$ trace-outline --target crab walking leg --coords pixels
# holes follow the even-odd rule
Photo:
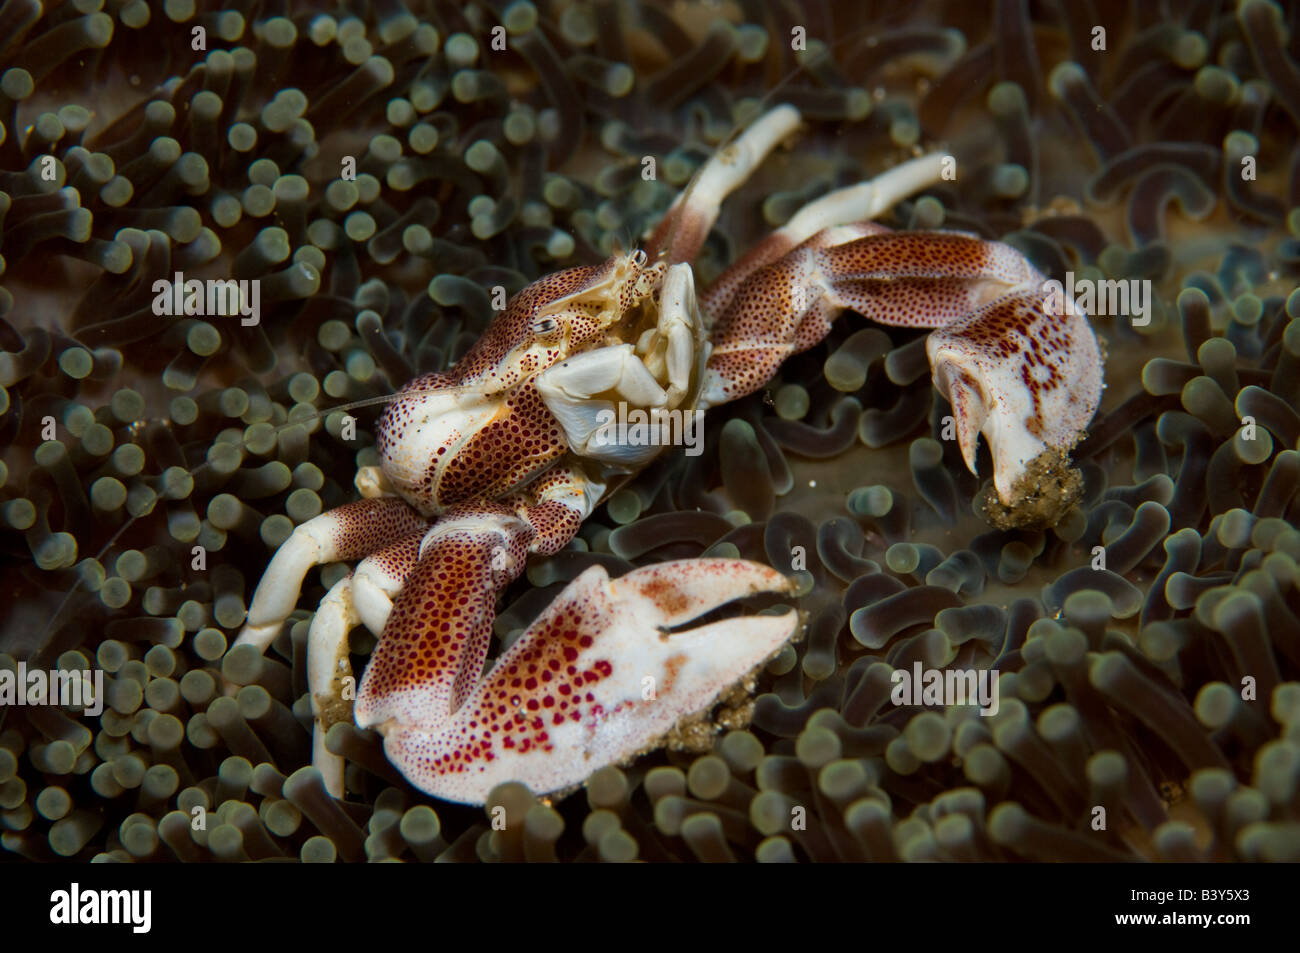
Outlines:
[[[341,506],[301,524],[279,548],[259,583],[242,630],[234,645],[253,644],[263,653],[276,636],[297,602],[304,577],[312,566],[328,562],[357,559],[378,551],[418,529],[427,528],[428,522],[400,498],[386,497],[377,499],[365,499]]]
[[[481,805],[495,784],[519,780],[539,795],[576,785],[600,767],[625,761],[655,743],[683,717],[709,708],[722,692],[780,649],[799,626],[799,613],[745,616],[684,631],[668,631],[730,601],[759,592],[791,592],[791,582],[770,567],[742,560],[702,559],[660,563],[611,580],[602,567],[593,566],[574,579],[493,667],[458,710],[425,710],[418,719],[392,721],[383,727],[386,755],[414,785],[440,799]]]
[[[352,721],[351,700],[356,691],[344,691],[351,683],[352,671],[348,656],[348,634],[359,623],[376,634],[383,630],[395,598],[416,562],[423,531],[416,531],[397,543],[363,560],[352,573],[335,584],[320,603],[309,627],[307,646],[307,666],[308,688],[314,718],[312,763],[321,771],[326,788],[333,797],[343,797],[344,759],[326,749],[325,739],[330,727],[338,721]]]
[[[804,206],[783,226],[753,247],[719,276],[700,299],[705,315],[719,315],[730,305],[735,294],[747,278],[761,267],[774,263],[798,246],[829,230],[835,238],[823,241],[825,245],[839,244],[847,240],[890,231],[886,227],[870,222],[903,199],[941,182],[946,155],[932,153],[905,162],[868,181],[833,191]]]
[[[983,431],[993,455],[997,493],[1007,503],[1030,462],[1046,450],[1069,450],[1097,407],[1101,389],[1101,358],[1094,334],[1079,309],[1065,306],[1043,287],[1043,277],[1011,246],[951,232],[888,232],[833,244],[824,232],[749,276],[744,296],[736,296],[715,323],[700,405],[706,407],[741,397],[765,385],[786,358],[820,342],[841,310],[851,309],[880,324],[938,329],[926,343],[936,386],[953,404],[957,432],[965,462],[975,472],[975,436]]]
[[[770,110],[751,125],[729,145],[721,149],[706,161],[691,184],[675,201],[646,242],[645,250],[652,261],[661,256],[670,264],[693,261],[717,219],[722,201],[749,178],[753,171],[774,148],[797,129],[802,118],[793,106],[782,105]]]

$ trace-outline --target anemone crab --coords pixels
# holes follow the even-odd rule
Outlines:
[[[313,616],[308,636],[308,678],[315,718],[313,757],[332,795],[343,795],[343,763],[323,743],[329,726],[347,717],[382,734],[386,756],[416,788],[450,801],[478,804],[502,781],[520,781],[539,795],[575,787],[601,766],[623,762],[652,747],[683,718],[706,709],[798,632],[799,613],[755,614],[683,630],[684,624],[732,600],[763,592],[792,593],[792,582],[771,567],[738,559],[681,560],[650,565],[612,579],[597,565],[579,574],[484,674],[497,595],[522,572],[529,554],[555,554],[573,538],[614,477],[643,467],[662,447],[601,438],[599,423],[616,400],[648,411],[703,410],[763,388],[788,356],[821,342],[837,314],[847,309],[884,324],[933,329],[926,343],[935,385],[951,404],[962,456],[974,472],[978,434],[990,444],[997,496],[1009,503],[1038,457],[1069,451],[1095,411],[1102,386],[1099,347],[1086,318],[1044,290],[1044,278],[1011,246],[952,231],[896,232],[869,221],[902,199],[940,181],[945,157],[931,153],[814,201],[736,262],[697,297],[691,265],[728,195],[800,124],[799,112],[785,104],[769,111],[709,160],[640,250],[547,276],[522,289],[453,369],[417,377],[396,393],[377,423],[378,468],[362,468],[355,480],[363,498],[302,523],[278,550],[258,586],[239,640],[265,650],[294,609],[305,574],[316,563],[360,560],[354,571],[330,589]],[[346,638],[358,623],[380,637],[350,708],[342,687],[351,677]]]

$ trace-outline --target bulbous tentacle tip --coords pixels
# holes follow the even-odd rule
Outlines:
[[[724,693],[778,651],[800,626],[799,612],[731,618],[686,630],[677,628],[731,601],[764,592],[793,593],[796,583],[769,567],[743,560],[700,559],[669,562],[640,569],[613,580],[597,565],[580,574],[505,653],[447,724],[435,727],[390,721],[377,727],[384,734],[386,755],[413,784],[435,797],[481,805],[494,785],[518,780],[539,795],[572,788],[600,767],[625,761],[652,747],[681,721],[711,708]]]

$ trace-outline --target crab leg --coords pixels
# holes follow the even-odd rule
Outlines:
[[[783,226],[753,247],[718,277],[702,297],[701,304],[706,315],[719,315],[729,306],[735,294],[747,278],[761,267],[774,263],[798,246],[814,239],[823,247],[891,230],[871,222],[903,199],[940,182],[945,156],[932,153],[902,163],[871,180],[833,191],[804,206]]]
[[[298,526],[290,537],[280,546],[258,585],[244,627],[233,645],[254,644],[263,652],[271,644],[296,604],[304,577],[311,566],[336,561],[358,559],[390,546],[415,530],[427,527],[428,522],[399,497],[361,500],[335,508]]]
[[[700,301],[706,315],[717,315],[724,309],[745,279],[759,268],[777,260],[818,233],[835,226],[852,226],[857,230],[847,237],[860,237],[879,227],[868,223],[903,199],[941,181],[946,157],[939,153],[932,153],[902,163],[865,182],[836,190],[804,206],[785,224],[745,254],[717,279]],[[717,219],[724,199],[742,185],[775,147],[798,128],[800,118],[798,111],[788,104],[773,108],[752,124],[730,145],[722,148],[703,164],[692,183],[679,195],[645,243],[645,250],[652,260],[659,256],[671,264],[693,261]]]
[[[348,651],[348,635],[357,624],[364,624],[371,632],[381,632],[385,626],[395,598],[417,560],[423,530],[417,530],[398,542],[363,560],[355,570],[331,588],[316,610],[308,631],[307,654],[308,689],[314,718],[312,763],[321,771],[326,789],[335,797],[343,797],[344,761],[325,747],[325,739],[330,727],[337,722],[352,720],[350,699],[355,697]]]
[[[670,264],[693,261],[717,219],[722,201],[745,181],[768,154],[783,140],[798,128],[801,118],[794,106],[782,105],[769,111],[752,124],[729,145],[719,150],[703,164],[689,187],[678,197],[645,243],[645,249],[651,261],[660,256]]]
[[[518,779],[540,794],[579,782],[595,768],[630,757],[668,731],[683,716],[705,709],[727,687],[780,648],[799,624],[796,612],[717,623],[689,632],[667,631],[726,602],[762,591],[790,591],[786,578],[768,567],[740,560],[693,560],[648,567],[611,582],[602,568],[593,567],[573,581],[483,677],[498,593],[522,572],[527,553],[555,553],[572,538],[604,488],[573,468],[553,474],[510,502],[461,505],[448,511],[420,538],[415,565],[406,572],[358,690],[354,714],[357,724],[383,733],[387,757],[415,785],[439,798],[481,804],[495,783]],[[323,656],[312,682],[318,710],[329,709],[342,642],[339,634],[362,614],[341,589],[324,625],[330,634],[311,644]]]
[[[983,431],[993,456],[995,486],[1004,503],[1010,501],[1030,462],[1046,450],[1069,450],[1095,411],[1101,392],[1101,358],[1093,331],[1079,309],[1066,307],[1043,289],[1043,278],[1018,252],[1004,244],[950,232],[879,233],[835,243],[853,232],[837,226],[810,239],[777,261],[751,272],[744,297],[735,297],[716,320],[700,404],[705,407],[741,397],[767,384],[785,358],[819,343],[840,311],[849,309],[887,325],[938,329],[927,342],[935,384],[953,405],[957,434],[966,464],[975,472],[975,436]]]

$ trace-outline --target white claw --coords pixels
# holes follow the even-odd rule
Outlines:
[[[952,407],[957,438],[964,461],[972,474],[977,474],[976,456],[978,436],[988,417],[988,410],[977,383],[965,374],[944,374],[948,379],[946,389],[948,399]]]
[[[679,264],[670,267],[665,276],[661,297],[658,331],[664,341],[666,372],[670,407],[674,407],[688,391],[693,366],[703,346],[703,327],[695,290],[693,273],[689,265]]]
[[[732,618],[685,631],[670,631],[732,600],[767,591],[790,592],[792,583],[770,567],[742,560],[702,559],[660,563],[611,580],[602,567],[593,566],[575,578],[495,665],[462,706],[442,724],[415,725],[390,722],[378,726],[385,737],[385,752],[412,783],[438,798],[482,804],[495,784],[519,780],[539,795],[573,786],[602,766],[620,763],[653,745],[684,717],[706,710],[727,689],[780,649],[800,625],[798,612]]]
[[[957,425],[957,436],[967,465],[974,473],[976,434],[983,432],[993,458],[994,483],[1001,502],[1010,505],[1031,462],[1046,451],[1069,451],[1087,426],[1098,403],[1102,386],[1102,366],[1097,341],[1082,313],[1055,313],[1049,300],[1034,284],[1014,289],[950,325],[933,331],[925,343],[936,386],[951,401]]]

